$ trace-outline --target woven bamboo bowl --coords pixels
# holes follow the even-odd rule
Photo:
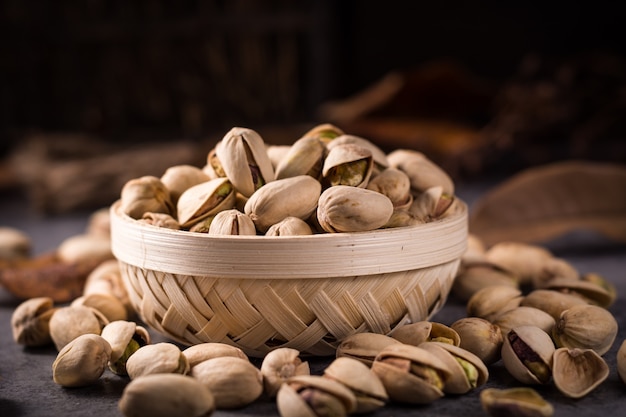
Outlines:
[[[291,347],[309,355],[322,356],[333,355],[340,340],[355,333],[370,332],[385,334],[404,324],[428,319],[442,307],[447,298],[466,246],[467,234],[467,206],[459,201],[452,215],[440,220],[422,225],[355,233],[343,233],[288,237],[242,236],[218,236],[166,229],[138,222],[118,211],[119,201],[111,207],[112,251],[121,264],[122,276],[132,304],[144,322],[167,337],[186,345],[208,342],[220,342],[237,346],[250,356],[258,358],[279,347]]]

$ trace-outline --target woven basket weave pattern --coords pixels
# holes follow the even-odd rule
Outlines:
[[[411,230],[394,230],[339,236],[313,236],[308,239],[274,238],[258,237],[254,239],[222,238],[188,232],[174,231],[141,224],[112,210],[112,243],[132,305],[145,323],[159,332],[183,344],[190,345],[206,342],[220,342],[238,346],[251,357],[261,357],[277,347],[291,347],[304,353],[319,356],[333,355],[340,340],[354,333],[371,332],[385,334],[397,326],[430,318],[445,303],[457,271],[467,238],[466,208],[463,204],[459,213],[450,219]]]

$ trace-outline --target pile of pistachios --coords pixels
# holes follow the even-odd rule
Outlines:
[[[120,208],[123,213],[138,221],[172,229],[223,235],[256,235],[279,236],[308,235],[317,233],[356,232],[425,223],[444,217],[455,203],[453,182],[446,172],[420,152],[409,150],[397,150],[387,154],[368,139],[347,134],[331,124],[321,124],[305,133],[291,145],[270,145],[253,129],[234,127],[208,152],[205,167],[171,166],[161,177],[146,176],[129,180],[121,191]]]

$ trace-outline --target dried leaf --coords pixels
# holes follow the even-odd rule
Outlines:
[[[545,242],[576,230],[590,230],[620,242],[626,242],[626,165],[573,161],[556,163],[528,169],[516,175],[489,191],[474,204],[469,223],[470,232],[481,238],[487,246],[501,241],[510,240],[529,243]]]

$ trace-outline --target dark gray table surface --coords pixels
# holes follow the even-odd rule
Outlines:
[[[51,366],[56,356],[54,348],[25,348],[12,342],[10,320],[13,311],[20,301],[0,287],[0,416],[52,416],[121,416],[117,404],[128,379],[116,376],[107,370],[96,385],[83,388],[65,389],[52,382]],[[581,272],[597,272],[603,275],[617,287],[618,299],[610,309],[620,324],[619,334],[612,348],[605,356],[611,370],[609,377],[601,386],[582,399],[574,400],[566,398],[551,384],[535,388],[555,407],[555,416],[616,416],[626,414],[626,385],[619,380],[616,369],[616,351],[626,335],[626,245],[617,244],[586,233],[575,233],[551,242],[546,246],[556,255],[568,260]],[[13,194],[0,196],[0,225],[18,228],[31,236],[34,243],[34,253],[41,253],[53,249],[65,238],[84,231],[89,213],[74,213],[70,215],[47,217],[36,213],[25,198]],[[370,416],[374,417],[411,415],[468,417],[485,415],[480,407],[479,392],[486,387],[509,387],[522,385],[511,378],[500,362],[490,366],[490,377],[487,384],[465,395],[444,397],[427,406],[411,406],[390,404]],[[217,410],[214,416],[278,416],[274,402],[258,401],[242,409],[227,411]],[[465,315],[465,305],[451,296],[444,307],[432,320],[449,324]],[[488,186],[484,184],[459,184],[457,194],[471,205]],[[320,373],[333,358],[309,358],[313,373]],[[168,340],[153,331],[155,342]]]

